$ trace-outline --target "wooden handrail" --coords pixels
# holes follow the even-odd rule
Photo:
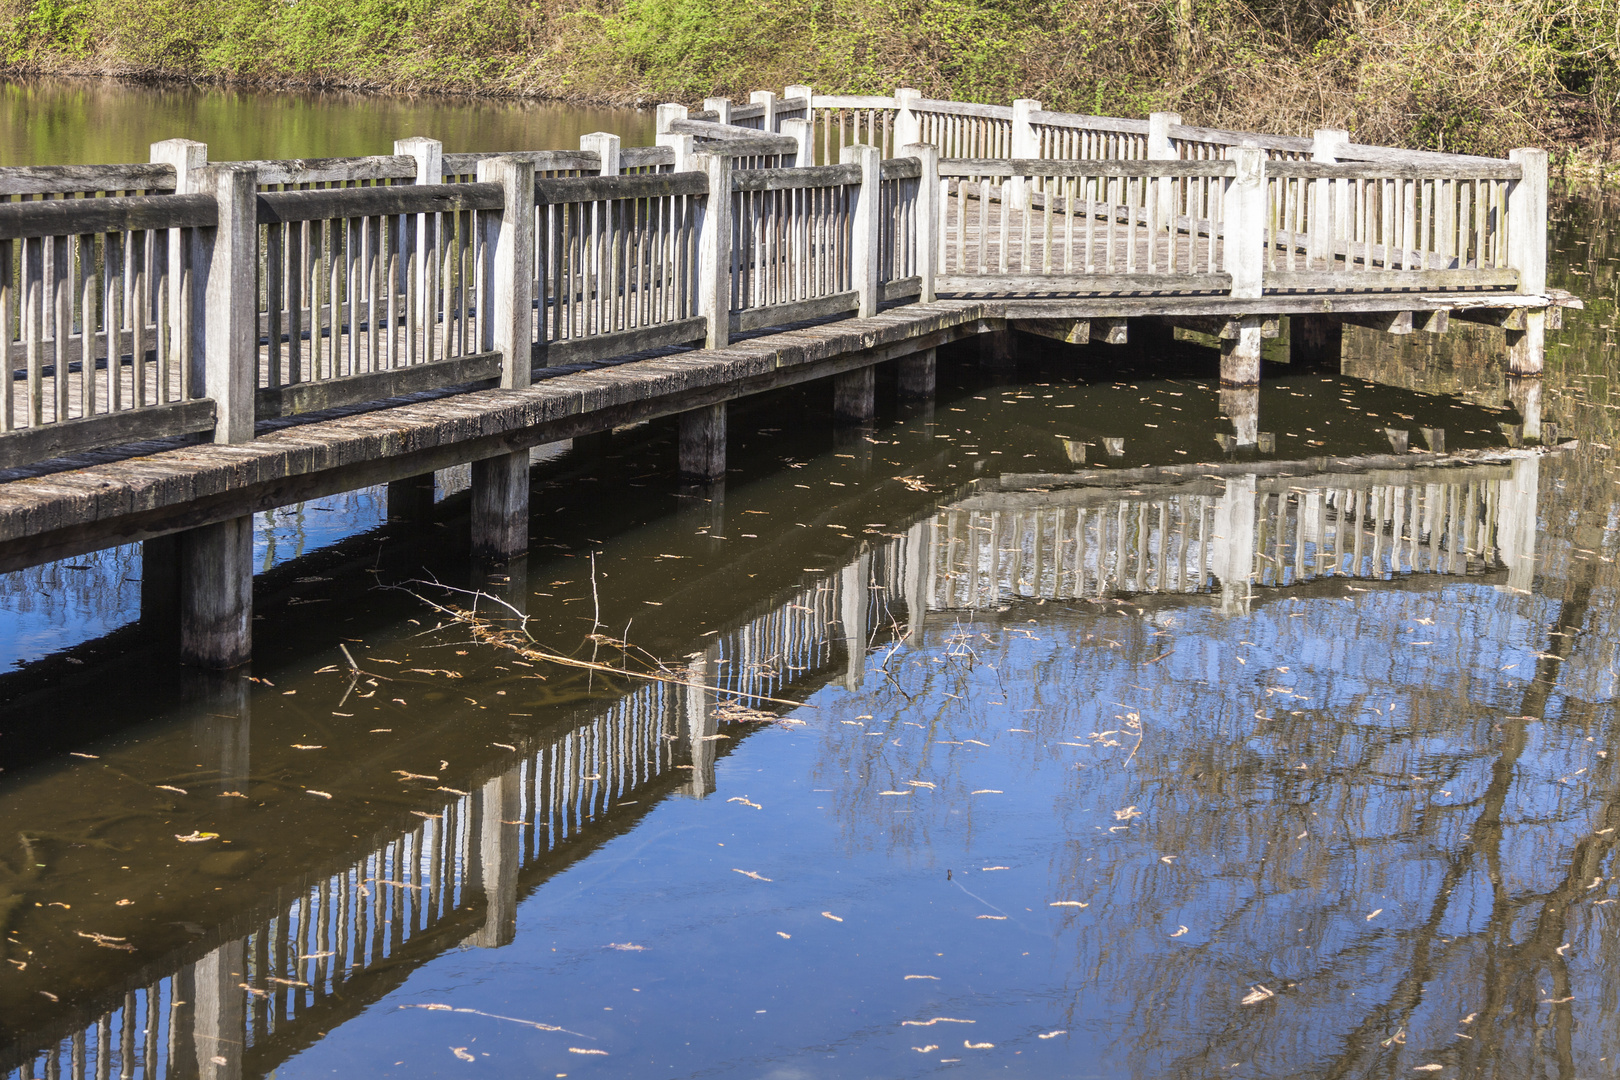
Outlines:
[[[67,236],[213,226],[218,222],[215,200],[209,195],[169,195],[160,195],[0,203],[0,242],[41,237]]]

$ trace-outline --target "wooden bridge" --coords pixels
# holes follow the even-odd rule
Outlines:
[[[1233,615],[1321,580],[1417,588],[1467,577],[1524,589],[1534,570],[1540,458],[1532,451],[1444,458],[1331,459],[1212,468],[1154,468],[1065,477],[1011,476],[977,482],[945,506],[912,513],[893,534],[857,540],[825,570],[785,582],[782,568],[747,614],[701,637],[670,674],[681,681],[636,683],[502,749],[366,810],[307,799],[303,787],[356,782],[356,758],[334,756],[330,777],[301,776],[282,812],[309,841],[298,853],[296,878],[235,888],[227,913],[177,949],[161,953],[84,949],[10,975],[0,1080],[145,1080],[181,1075],[220,1080],[268,1074],[318,1037],[395,991],[412,972],[452,947],[499,948],[514,941],[520,900],[673,797],[703,798],[716,791],[716,760],[757,726],[762,697],[799,700],[835,680],[854,690],[879,677],[868,660],[901,638],[925,652],[962,638],[962,614],[984,615],[1020,602],[1117,599],[1210,606]],[[226,676],[235,687],[206,700],[216,757],[196,782],[239,788],[276,770],[263,716],[253,742],[252,694],[244,679]],[[82,772],[38,775],[0,810],[13,828],[55,801],[51,784],[82,784]],[[108,747],[94,767],[142,777],[179,748],[136,746]],[[145,941],[154,917],[119,911],[103,915],[100,930]],[[191,916],[184,890],[196,874],[180,863],[173,906]],[[375,750],[360,754],[368,769],[383,772],[402,762]],[[364,836],[344,851],[325,848],[352,825]],[[476,724],[475,710],[449,711],[448,724]],[[350,815],[341,831],[320,827],[332,814]],[[184,757],[201,753],[180,724]],[[39,991],[77,987],[59,1003]],[[207,874],[196,888],[217,897]]]
[[[1129,120],[1048,112],[1027,99],[1006,107],[930,100],[903,88],[890,97],[834,97],[795,86],[738,103],[659,107],[657,146],[624,148],[614,135],[586,135],[578,149],[447,155],[433,140],[402,139],[392,156],[210,164],[202,143],[159,142],[147,164],[0,168],[0,341],[12,363],[0,406],[0,571],[145,540],[151,602],[180,606],[183,657],[202,666],[235,666],[249,657],[251,513],[325,494],[386,482],[402,515],[421,503],[433,470],[473,461],[473,545],[483,557],[503,559],[527,548],[529,448],[657,416],[681,416],[681,471],[702,481],[724,475],[726,401],[807,380],[831,378],[840,423],[873,417],[873,365],[896,361],[902,396],[931,397],[936,347],[979,335],[990,358],[1011,356],[1014,329],[1081,344],[1195,329],[1220,339],[1222,381],[1240,387],[1258,382],[1261,342],[1289,318],[1295,355],[1335,354],[1344,322],[1396,332],[1445,332],[1452,317],[1504,327],[1512,372],[1539,374],[1545,329],[1569,299],[1546,289],[1546,154],[1526,148],[1496,160],[1358,145],[1342,130],[1290,138],[1185,126],[1173,113]]]

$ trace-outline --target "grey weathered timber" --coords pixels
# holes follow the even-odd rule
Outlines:
[[[1320,271],[1267,271],[1263,276],[1265,292],[1306,291],[1336,291],[1353,292],[1360,288],[1373,286],[1373,278],[1377,280],[1377,288],[1382,291],[1423,291],[1447,288],[1470,289],[1480,288],[1513,290],[1520,286],[1520,272],[1513,268],[1494,269],[1379,270],[1367,272],[1367,282],[1358,281],[1363,273],[1353,270],[1342,272]]]
[[[726,452],[727,444],[727,405],[722,402],[682,413],[679,417],[678,456],[678,469],[681,476],[698,481],[711,481],[723,479],[727,468]]]
[[[529,487],[529,455],[526,449],[477,459],[472,462],[471,505],[471,545],[474,558],[487,562],[500,563],[525,553],[528,547]]]
[[[1336,371],[1342,356],[1342,320],[1319,315],[1302,315],[1289,316],[1289,346],[1291,363],[1313,365],[1329,362]]]
[[[1005,295],[1011,293],[1036,294],[1065,293],[1084,295],[1119,293],[1230,293],[1233,286],[1231,273],[1191,274],[1113,274],[1085,275],[1053,273],[1046,274],[963,276],[941,275],[935,283],[940,294]]]
[[[845,321],[686,354],[619,365],[609,371],[557,374],[521,391],[487,390],[325,419],[318,424],[277,423],[248,445],[148,448],[147,456],[65,462],[73,467],[12,476],[0,486],[0,572],[371,485],[379,484],[492,456],[811,381],[976,336],[987,309],[983,303],[945,301],[884,311],[872,319]]]
[[[1024,319],[1009,322],[1010,326],[1016,330],[1068,344],[1083,345],[1090,342],[1091,332],[1091,321],[1087,319]]]
[[[256,418],[265,420],[366,402],[380,401],[442,388],[461,386],[501,379],[503,372],[503,351],[489,351],[397,368],[329,379],[258,388],[254,393]]]
[[[175,188],[175,171],[173,166],[165,163],[132,163],[128,164],[100,165],[12,166],[0,170],[0,197],[24,195],[144,191],[148,192],[171,191]]]
[[[214,432],[216,425],[216,403],[211,399],[197,399],[72,419],[8,432],[0,436],[0,469],[17,468],[41,461],[94,449],[174,436]]]
[[[862,182],[862,167],[854,162],[830,165],[787,168],[743,169],[734,170],[732,174],[732,190],[737,191],[761,191],[790,190],[858,184]]]
[[[655,198],[668,196],[705,194],[708,190],[707,176],[700,172],[653,174],[627,176],[592,176],[540,179],[534,181],[534,201],[540,205],[626,198]]]
[[[211,230],[196,230],[196,254],[193,258],[194,292],[204,305],[201,317],[192,319],[194,365],[200,359],[203,374],[201,390],[216,403],[215,443],[245,443],[254,440],[258,342],[256,231],[254,204],[257,174],[252,168],[236,165],[211,165],[197,171],[195,182],[211,191],[217,208],[217,226]]]
[[[537,370],[544,367],[593,362],[650,350],[703,343],[707,325],[705,318],[697,317],[652,326],[641,329],[546,343],[537,343],[532,348],[533,366]]]
[[[1349,162],[1333,163],[1317,161],[1268,161],[1265,166],[1267,175],[1311,179],[1376,180],[1396,179],[1411,180],[1452,179],[1475,180],[1518,180],[1522,170],[1517,162],[1491,160],[1488,165],[1449,161],[1426,163],[1394,163],[1375,165]]]
[[[1016,177],[1043,176],[1126,177],[1154,176],[1167,177],[1221,178],[1236,176],[1236,166],[1232,161],[1144,160],[1115,161],[1103,160],[1072,161],[1032,158],[1024,159],[971,159],[948,158],[940,160],[941,177]]]
[[[601,159],[595,151],[583,149],[578,150],[504,151],[455,154],[443,154],[443,176],[474,175],[479,161],[498,156],[516,157],[531,163],[538,172],[555,172],[572,171],[599,172],[602,166]]]
[[[729,193],[732,189],[730,160],[722,155],[697,155],[693,160],[694,169],[706,176],[709,195],[703,204],[698,231],[698,315],[706,320],[707,332],[705,343],[708,348],[723,348],[730,339],[730,263],[732,244],[732,220]]]
[[[482,291],[482,347],[502,355],[501,389],[519,389],[530,384],[533,306],[532,302],[535,277],[535,215],[528,209],[535,204],[535,180],[533,163],[514,157],[499,157],[479,162],[478,180],[501,185],[503,193],[502,205],[512,209],[482,213],[479,218],[484,234],[485,279],[491,286]]]
[[[1225,233],[1228,239],[1223,246],[1223,269],[1231,278],[1231,295],[1240,298],[1258,298],[1263,291],[1264,253],[1260,244],[1235,242],[1233,238],[1259,238],[1265,235],[1267,209],[1263,176],[1264,160],[1258,148],[1241,146],[1227,150],[1229,158],[1236,171],[1225,193]]]
[[[1249,315],[1236,320],[1238,327],[1232,337],[1221,337],[1220,379],[1223,386],[1242,387],[1256,385],[1260,382],[1261,370],[1263,316]]]
[[[844,292],[823,297],[746,309],[729,315],[730,330],[735,333],[858,312],[861,304],[860,292]]]
[[[878,303],[880,234],[879,230],[881,150],[860,143],[841,148],[841,164],[857,166],[861,181],[853,192],[854,205],[850,215],[850,266],[851,282],[858,297],[857,316],[865,319],[876,313]]]
[[[833,380],[833,413],[835,423],[846,425],[858,425],[870,423],[875,416],[875,386],[874,369],[868,366],[835,376]]]
[[[0,203],[0,242],[25,238],[213,226],[217,223],[214,200],[207,195],[150,195],[107,198]]]
[[[1016,340],[1009,329],[991,330],[979,337],[979,361],[982,366],[993,369],[1005,369],[1013,367],[1016,363]]]
[[[934,399],[936,388],[936,349],[927,349],[907,357],[903,357],[896,362],[898,396],[901,401],[925,401]]]
[[[387,516],[390,521],[421,524],[431,520],[435,504],[435,475],[431,472],[389,482],[387,486]]]
[[[378,215],[442,213],[471,210],[498,210],[503,206],[501,185],[492,183],[464,183],[456,184],[315,189],[304,191],[263,192],[257,196],[257,224],[285,223]]]
[[[1217,316],[1185,315],[1170,315],[1161,320],[1171,326],[1227,340],[1236,340],[1240,335],[1243,327],[1242,318],[1224,318]],[[1261,338],[1277,338],[1280,334],[1280,318],[1275,316],[1263,317],[1260,324]]]
[[[1510,152],[1509,158],[1521,167],[1521,179],[1508,191],[1508,262],[1519,272],[1518,291],[1539,295],[1546,287],[1547,180],[1547,153],[1538,149],[1518,149]],[[1546,317],[1543,310],[1526,312],[1526,325],[1522,331],[1509,331],[1509,371],[1517,375],[1539,375],[1542,371],[1545,346]]]
[[[182,532],[178,545],[181,608],[180,651],[182,661],[199,667],[225,669],[241,666],[251,658],[253,520],[251,515],[242,515]]]
[[[349,158],[264,160],[231,163],[255,169],[259,185],[285,185],[402,179],[412,179],[418,174],[415,157],[405,154]]]

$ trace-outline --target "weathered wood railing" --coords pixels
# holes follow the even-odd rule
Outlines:
[[[1545,154],[1520,150],[1505,161],[1363,146],[1330,129],[1308,139],[1190,127],[1168,112],[1138,120],[1053,113],[1030,99],[999,106],[930,100],[907,88],[887,97],[827,96],[800,85],[738,105],[712,98],[699,113],[674,104],[658,108],[656,146],[624,148],[613,134],[585,135],[578,149],[448,154],[432,139],[402,139],[387,156],[209,164],[205,145],[180,139],[154,145],[152,163],[0,169],[0,343],[13,371],[0,387],[0,469],[95,446],[211,431],[216,442],[251,439],[256,420],[497,379],[506,387],[527,386],[534,370],[676,345],[725,345],[732,335],[808,319],[874,314],[880,304],[947,295],[1224,294],[1238,299],[1314,292],[1488,289],[1538,294],[1545,289]]]

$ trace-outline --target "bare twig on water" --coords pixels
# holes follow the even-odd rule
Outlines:
[[[450,620],[468,626],[475,641],[508,649],[532,661],[553,663],[562,666],[697,689],[715,694],[768,702],[798,708],[817,708],[809,703],[771,697],[692,681],[672,673],[660,663],[660,671],[640,672],[582,659],[538,648],[534,638],[526,631],[529,617],[504,600],[479,591],[463,589],[433,581],[416,580],[412,584],[430,585],[450,591],[487,599],[508,609],[522,621],[518,630],[504,632],[493,629],[475,613],[439,604],[417,593],[411,594]],[[521,633],[526,644],[513,640],[512,633]]]

